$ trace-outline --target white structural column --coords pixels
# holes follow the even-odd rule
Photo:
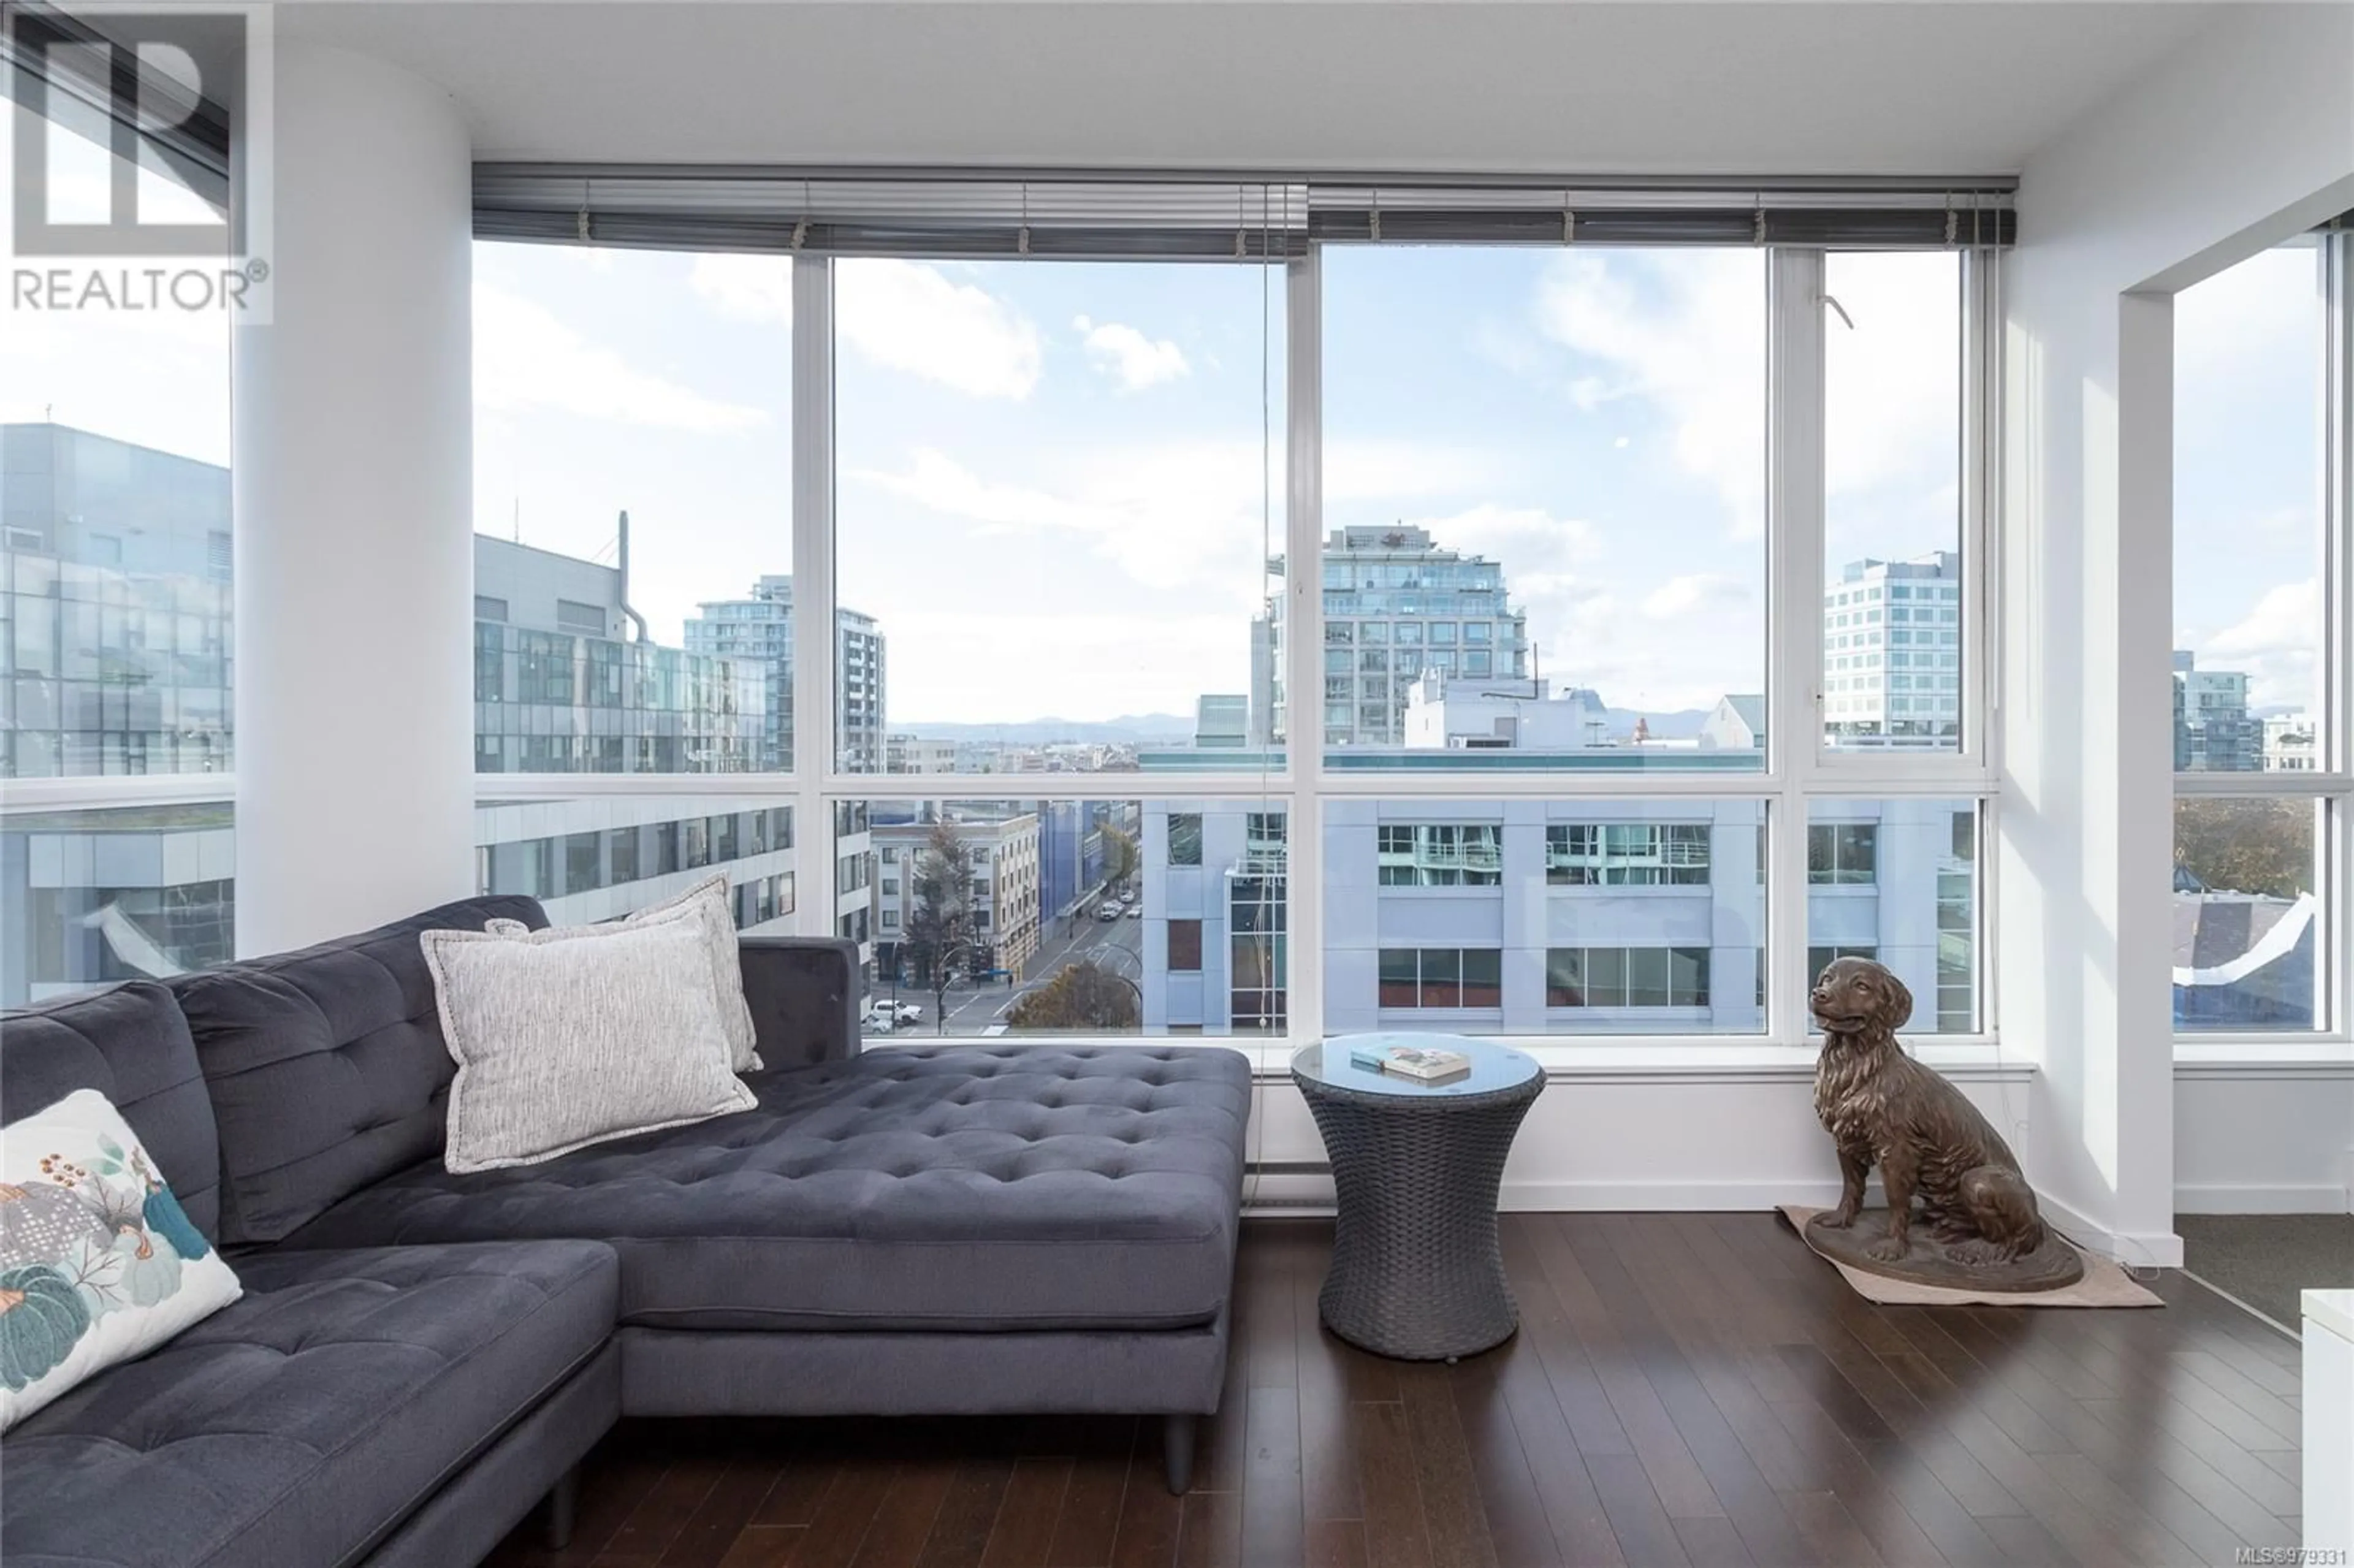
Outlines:
[[[2023,1155],[2062,1227],[2136,1262],[2177,1265],[2169,873],[2171,862],[2172,292],[2354,204],[2354,10],[2332,5],[2231,10],[2133,89],[2030,158],[2021,178],[2020,245],[2008,264],[2003,571],[2004,694],[1998,924],[2004,1044],[2041,1061],[2040,1086]]]
[[[237,332],[234,393],[238,949],[268,953],[360,928],[472,892],[471,297],[470,140],[447,94],[419,78],[362,56],[281,42],[275,59],[274,232],[265,239],[275,281],[274,319]]]

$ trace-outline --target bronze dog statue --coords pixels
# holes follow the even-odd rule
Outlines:
[[[1868,1171],[1881,1169],[1890,1214],[1886,1234],[1861,1250],[1882,1263],[1899,1263],[1909,1252],[1914,1199],[1921,1200],[1920,1217],[1953,1263],[1989,1266],[2008,1264],[2042,1246],[2047,1233],[2035,1198],[2011,1150],[1991,1124],[1951,1083],[1903,1052],[1894,1033],[1911,1016],[1912,998],[1906,987],[1886,968],[1867,959],[1843,958],[1827,966],[1811,989],[1810,1008],[1825,1036],[1816,1075],[1815,1107],[1837,1150],[1843,1183],[1838,1206],[1812,1223],[1833,1230],[1850,1227],[1861,1207]]]

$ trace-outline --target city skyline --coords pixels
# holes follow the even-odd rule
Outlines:
[[[730,679],[678,687],[687,696],[669,699],[663,705],[691,723],[704,689],[731,694],[712,714],[729,734],[746,726],[767,733],[766,746],[729,744],[697,767],[644,758],[616,765],[534,750],[538,762],[527,765],[516,748],[525,736],[587,736],[586,727],[521,729],[510,719],[501,720],[509,758],[482,761],[485,771],[762,771],[783,768],[790,734],[790,577],[763,573],[745,597],[696,599],[697,615],[686,621],[684,649],[643,635],[632,641],[627,624],[643,620],[635,609],[636,589],[617,567],[476,534],[478,683],[482,678],[485,621],[527,628],[541,635],[582,635],[669,660],[684,653],[737,667]],[[60,442],[97,443],[122,453],[90,471],[104,476],[97,489],[86,478],[68,480],[116,511],[129,506],[149,519],[146,526],[125,531],[117,521],[75,513],[47,543],[50,551],[65,550],[86,567],[106,563],[81,559],[80,539],[116,553],[116,571],[167,569],[226,588],[228,574],[228,471],[61,426],[12,426],[17,493],[12,514],[43,529],[42,497],[50,462],[69,477],[80,470],[68,457],[44,458],[29,466],[16,460]],[[978,721],[898,720],[886,710],[884,623],[848,606],[839,606],[838,692],[843,697],[849,769],[856,772],[965,771],[993,745],[1000,752],[1139,743],[1184,744],[1194,720],[1188,713],[1119,715],[1109,720],[1075,720],[1045,714]],[[1340,616],[1341,629],[1419,645],[1420,633],[1408,640],[1394,620],[1366,626],[1360,619],[1368,613],[1428,622],[1434,613],[1460,622],[1461,608],[1434,611],[1420,602],[1436,590],[1473,595],[1495,629],[1494,661],[1485,668],[1458,667],[1443,672],[1467,692],[1483,680],[1508,681],[1522,615],[1510,563],[1461,555],[1422,529],[1334,529],[1320,552],[1327,616]],[[1958,703],[1956,558],[1948,552],[1934,552],[1908,562],[1867,557],[1840,564],[1825,588],[1823,608],[1828,689],[1865,683],[1861,678],[1836,673],[1850,665],[1872,667],[1868,682],[1878,689],[1880,666],[1935,664],[1935,675],[1910,677],[1914,689],[1935,683],[1935,699],[1914,699],[1916,714],[1935,712],[1934,728],[1949,736]],[[2177,686],[2194,682],[2207,694],[2186,706],[2178,694],[2177,752],[2183,768],[2254,770],[2303,766],[2295,738],[2310,715],[2299,707],[2255,703],[2258,677],[2249,672],[2200,667],[2190,676],[2195,652],[2177,651]],[[1670,715],[1608,705],[1608,694],[1577,683],[1575,673],[1550,683],[1601,708],[1607,732],[1589,737],[1585,746],[1639,744],[1651,719],[1700,719],[1724,703],[1761,701],[1755,694],[1727,692],[1708,706]],[[175,499],[169,514],[154,511],[163,498],[145,499],[117,472],[185,473],[221,482],[207,506]],[[1845,697],[1834,697],[1827,712],[1827,736],[1834,745],[1861,744],[1887,721]],[[1275,671],[1255,658],[1250,697],[1196,694],[1191,708],[1205,698],[1263,708]],[[207,651],[226,648],[228,606],[225,593],[217,593],[217,604],[202,616]],[[1878,600],[1885,582],[1889,600],[1910,594],[1937,599],[1934,609],[1865,605],[1864,593]],[[1135,758],[1122,755],[1110,760],[1064,758],[1050,766],[1133,768]],[[1408,574],[1420,588],[1382,591],[1373,587],[1382,572]],[[522,572],[532,608],[510,609],[518,571],[509,562],[539,564]],[[1278,641],[1263,620],[1253,624],[1253,640],[1277,656]],[[1649,735],[1653,742],[1689,742],[1698,724]],[[1889,624],[1908,615],[1942,622],[1933,630],[1907,631]],[[2193,731],[2218,733],[2233,724],[2245,732],[2223,744],[2195,738]],[[1385,681],[1402,714],[1410,681],[1392,674]],[[225,662],[216,657],[218,707],[225,713],[228,696]],[[488,694],[491,703],[546,701],[513,689]],[[1937,645],[1928,657],[1887,647],[1908,640]],[[599,705],[586,686],[558,702]],[[1418,667],[1441,655],[1428,648],[1408,648]],[[220,724],[212,754],[226,759],[228,731]],[[504,686],[515,687],[514,647],[510,645]],[[1377,737],[1377,746],[1409,745],[1403,733]],[[889,743],[937,742],[918,761],[915,747]],[[1906,677],[1891,673],[1887,690],[1893,694]],[[1345,650],[1352,674],[1363,650]],[[170,530],[158,535],[154,520],[170,516]],[[135,556],[121,556],[126,537],[138,547]],[[1893,695],[1870,697],[1871,704],[1903,701]],[[634,695],[618,706],[651,705]],[[739,690],[758,672],[758,690]],[[1897,577],[1914,583],[1908,590],[1891,581]],[[1395,660],[1402,651],[1392,646],[1384,656]]]
[[[1253,269],[1091,267],[1086,302],[1059,265],[894,262],[849,293],[841,326],[843,520],[951,575],[951,588],[858,593],[845,577],[842,597],[900,625],[897,723],[1185,713],[1195,692],[1248,690],[1246,616],[1257,608],[1258,291]],[[1739,313],[1708,264],[1677,257],[1390,250],[1354,309],[1346,273],[1380,258],[1332,251],[1326,381],[1365,386],[1362,419],[1342,397],[1328,415],[1326,522],[1423,522],[1469,553],[1515,554],[1538,657],[1632,710],[1675,712],[1757,686],[1764,635],[1748,621],[1763,575],[1745,541],[1747,483],[1722,433],[1747,428],[1752,410],[1722,355],[1670,363]],[[616,510],[642,520],[641,574],[658,640],[672,643],[700,593],[775,571],[789,552],[790,418],[781,262],[530,247],[531,288],[503,273],[520,247],[477,246],[477,527],[589,558],[609,549]],[[2247,261],[2178,298],[2177,645],[2249,671],[2258,709],[2310,700],[2317,304],[2311,248],[2288,247]],[[0,419],[63,422],[205,461],[228,461],[228,331],[216,320],[115,316],[28,321],[0,347]],[[1914,321],[1882,352],[1861,342],[1874,323],[1906,323],[1922,291],[1861,274],[1834,290],[1859,328],[1830,325],[1829,556],[1901,557],[1936,546],[1952,462],[1925,394],[1861,399],[1844,387],[1907,385],[1903,369],[1935,334]],[[1118,558],[1132,533],[1102,521],[1199,514],[1247,548],[1217,551],[1219,584],[1170,611]],[[1670,559],[1653,568],[1630,553],[1649,528],[1624,515],[1631,453],[1659,460],[1642,471],[1704,524],[1666,530]],[[1060,591],[1011,617],[954,608],[977,584],[968,545],[1048,532],[1060,551],[997,546],[980,581]],[[1025,714],[978,712],[968,680],[1007,657],[1061,647],[1061,658],[1026,658]],[[859,450],[862,407],[892,411],[883,451]],[[1004,519],[1010,503],[1076,501],[1027,530]],[[1172,292],[1206,275],[1230,284],[1222,312]],[[1095,432],[1150,431],[1150,450],[1097,449]],[[1174,473],[1190,502],[1129,504]],[[105,368],[127,355],[153,369],[126,389]],[[1554,447],[1577,485],[1531,476]],[[1034,452],[1053,485],[1013,483]],[[1629,305],[1618,325],[1596,318],[1595,299]],[[1737,635],[1686,636],[1714,616]],[[1568,625],[1590,628],[1585,658]],[[1411,318],[1384,303],[1411,294]]]

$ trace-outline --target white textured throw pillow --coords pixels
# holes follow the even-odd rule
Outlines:
[[[453,1174],[534,1163],[610,1139],[705,1119],[754,1107],[755,1097],[734,1075],[730,1050],[712,993],[707,944],[700,921],[683,909],[673,918],[513,938],[472,931],[429,930],[419,939],[435,983],[445,1042],[459,1067],[449,1096],[445,1166]]]
[[[96,1090],[83,1089],[0,1130],[0,1432],[109,1366],[145,1354],[240,1296],[239,1279],[185,1213],[159,1170],[113,1106]]]
[[[702,925],[709,949],[714,991],[723,1029],[729,1042],[735,1072],[758,1071],[763,1065],[755,1049],[756,1031],[743,987],[737,935],[729,901],[730,882],[725,873],[719,873],[666,900],[633,912],[618,923],[628,926],[679,916],[682,911],[690,911]],[[497,917],[486,923],[485,930],[499,937],[532,934],[524,922]],[[555,929],[546,934],[578,935],[610,929],[610,925]]]

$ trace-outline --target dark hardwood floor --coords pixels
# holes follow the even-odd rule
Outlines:
[[[2298,1347],[2178,1274],[2154,1282],[2168,1308],[2133,1311],[1876,1308],[1859,1299],[1770,1214],[1509,1214],[1501,1231],[1522,1329],[1505,1347],[1454,1367],[1392,1362],[1354,1351],[1319,1329],[1315,1298],[1330,1248],[1329,1222],[1252,1221],[1244,1231],[1234,1347],[1222,1409],[1204,1428],[1195,1490],[1179,1500],[1161,1486],[1157,1420],[1086,1419],[623,1423],[589,1460],[572,1546],[549,1554],[526,1525],[492,1560],[513,1568],[1118,1568],[1213,1564],[1535,1568],[1553,1564],[2231,1564],[2239,1547],[2294,1547],[2300,1510]]]

